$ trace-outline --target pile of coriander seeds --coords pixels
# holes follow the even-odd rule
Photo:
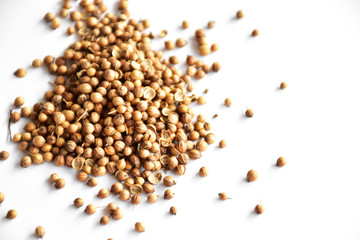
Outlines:
[[[156,36],[142,32],[149,27],[149,22],[145,20],[139,22],[130,18],[127,0],[119,1],[120,14],[104,13],[107,9],[101,0],[90,1],[82,0],[79,4],[82,10],[68,13],[80,39],[69,46],[61,57],[46,56],[42,62],[38,59],[34,60],[33,67],[46,66],[51,74],[56,75],[53,89],[44,94],[44,102],[36,103],[32,109],[24,108],[20,116],[31,119],[24,127],[25,132],[13,135],[13,139],[26,154],[21,161],[22,167],[52,162],[57,166],[65,166],[78,170],[77,179],[92,187],[98,184],[98,177],[107,174],[113,175],[117,181],[110,190],[101,189],[98,198],[106,198],[112,192],[119,195],[120,200],[129,201],[135,205],[141,203],[141,194],[148,194],[148,202],[155,202],[159,196],[154,193],[154,186],[162,181],[166,187],[174,186],[175,180],[170,176],[163,176],[164,170],[170,170],[179,176],[185,174],[187,165],[191,159],[199,159],[208,146],[215,142],[215,135],[209,132],[211,127],[202,114],[197,116],[190,105],[195,103],[204,104],[204,100],[188,93],[193,89],[192,77],[201,78],[212,69],[209,66],[195,59],[190,67],[192,74],[182,74],[175,66],[178,62],[175,56],[171,59],[163,58],[163,51],[151,50],[151,40]],[[46,14],[45,19],[52,22],[56,19],[54,14]],[[215,73],[221,68],[218,63],[214,63],[212,68]],[[174,192],[166,190],[166,199],[172,198]],[[64,181],[60,186],[56,179],[55,187],[59,189],[66,185]],[[180,47],[188,43],[184,39],[183,44],[175,44]],[[68,6],[69,1],[64,1],[64,6]],[[108,222],[103,219],[102,224]]]

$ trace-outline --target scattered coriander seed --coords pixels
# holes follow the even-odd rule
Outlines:
[[[215,26],[215,21],[209,21],[207,25],[207,28],[211,29],[212,28]]]
[[[53,56],[47,55],[49,56],[44,57],[43,63],[47,65],[49,65],[54,62],[55,58]]]
[[[264,212],[264,208],[263,205],[259,204],[257,205],[256,205],[255,209],[254,209],[256,213],[260,215],[261,214]]]
[[[16,112],[12,112],[11,117],[11,122],[14,123],[18,122],[19,121],[21,117],[20,113]]]
[[[280,90],[281,88],[282,90],[286,88],[287,88],[287,83],[285,82],[281,82],[280,86]]]
[[[247,181],[250,182],[256,181],[258,179],[258,175],[257,171],[253,170],[249,170],[251,171],[248,171],[247,176]]]
[[[42,226],[38,226],[37,228],[36,226],[35,233],[34,231],[35,236],[39,238],[43,238],[45,234],[45,230]]]
[[[226,140],[224,139],[219,142],[219,147],[221,148],[225,148],[227,144]]]
[[[229,199],[228,195],[225,193],[219,193],[218,195],[220,200],[225,200]]]
[[[172,176],[166,176],[165,178],[164,176],[163,183],[164,185],[168,187],[170,187],[176,184],[176,182]]]
[[[54,173],[50,175],[50,182],[54,183],[59,179],[59,175],[56,173]]]
[[[204,92],[206,95],[209,91],[209,89],[205,89]]]
[[[107,225],[109,223],[110,219],[108,216],[102,216],[100,220],[100,224],[103,225]]]
[[[244,17],[244,14],[242,10],[238,10],[236,14],[236,18],[241,19]]]
[[[65,18],[68,17],[69,13],[68,9],[64,8],[63,8],[59,11],[59,15],[61,18]]]
[[[221,67],[220,63],[216,62],[215,61],[212,65],[212,69],[214,72],[218,72],[221,68]]]
[[[75,207],[79,208],[83,206],[84,202],[83,199],[79,198],[76,198],[73,202]]]
[[[186,64],[189,66],[191,66],[195,64],[196,60],[194,56],[188,55],[186,59]]]
[[[103,188],[101,189],[100,189],[97,195],[98,198],[107,198],[109,196],[110,192],[108,189],[104,188]]]
[[[147,197],[147,202],[149,203],[153,203],[157,202],[157,201],[159,197],[160,196],[154,193],[150,193]]]
[[[145,231],[145,227],[143,223],[139,222],[138,221],[135,225],[135,230],[140,233]]]
[[[32,66],[35,68],[41,67],[43,64],[42,60],[40,59],[34,59],[32,63]]]
[[[218,114],[214,114],[212,118],[214,119],[218,117]]]
[[[206,101],[204,96],[201,96],[197,98],[197,102],[199,105],[203,105],[206,104]]]
[[[206,45],[201,45],[199,48],[199,52],[201,56],[206,56],[210,54],[211,53],[211,49]]]
[[[0,154],[0,160],[7,160],[9,156],[9,153],[6,151],[1,151]]]
[[[285,158],[283,157],[279,157],[277,160],[276,166],[277,164],[278,167],[282,167],[286,165],[286,163],[287,163]]]
[[[88,204],[90,205],[87,205],[84,211],[86,214],[90,215],[95,213],[96,211],[96,207],[92,204]]]
[[[45,14],[47,15],[44,16],[44,18],[47,22],[51,22],[55,17],[56,16],[52,13],[49,12]]]
[[[208,171],[206,167],[201,167],[199,171],[199,175],[202,177],[204,177],[208,176]]]
[[[52,29],[56,29],[60,27],[61,23],[60,19],[56,17],[51,21],[51,27]]]
[[[254,113],[252,109],[247,109],[245,112],[245,116],[250,118],[253,117]]]
[[[169,200],[173,198],[175,194],[171,189],[167,189],[166,191],[165,189],[164,195],[164,199]]]
[[[15,76],[21,78],[25,77],[27,73],[25,69],[21,68],[20,68],[18,69],[14,72],[14,74]]]
[[[218,51],[219,47],[220,46],[216,43],[215,43],[211,45],[211,51],[214,52]]]
[[[205,151],[207,149],[208,145],[206,141],[204,140],[199,140],[196,144],[196,149],[200,151],[201,152]]]
[[[139,205],[142,201],[141,195],[138,193],[137,193],[133,195],[131,199],[131,203],[134,205]]]
[[[56,189],[61,189],[65,187],[65,180],[60,178],[61,179],[58,179],[55,183],[55,185],[54,185]]]
[[[17,217],[17,211],[13,209],[12,209],[8,211],[6,217],[8,219],[13,219]]]
[[[121,183],[117,182],[118,183],[114,183],[111,187],[111,192],[115,194],[119,194],[122,189],[123,191],[123,185]]]
[[[131,195],[129,191],[125,189],[121,190],[119,194],[119,197],[122,201],[126,201],[130,199]]]
[[[5,197],[4,193],[0,192],[0,205],[3,201],[4,203]]]
[[[177,208],[174,206],[172,206],[169,211],[171,213],[169,214],[176,215],[177,213]]]
[[[88,186],[93,187],[97,186],[98,182],[97,178],[93,177],[89,179],[87,183]]]
[[[21,166],[21,167],[25,168],[29,167],[32,163],[32,161],[31,157],[27,156],[24,156],[21,160],[20,164]]]
[[[226,98],[224,102],[224,104],[228,107],[230,107],[232,103],[230,98]]]
[[[68,34],[66,35],[73,35],[74,34],[76,30],[74,26],[69,26],[67,29],[66,33]]]
[[[215,134],[211,133],[209,133],[205,136],[205,141],[209,144],[213,144],[214,142],[215,144],[216,138]]]
[[[190,25],[188,21],[183,21],[182,24],[182,28],[185,29],[189,28],[189,24]]]
[[[122,219],[124,215],[123,211],[119,208],[116,209],[112,211],[111,212],[111,216],[114,220],[118,220]]]
[[[30,116],[32,112],[31,108],[29,107],[23,107],[21,110],[20,115],[21,113],[21,117],[26,118]]]
[[[113,211],[119,208],[115,203],[112,202],[108,204],[106,208],[108,209],[106,210]]]
[[[259,31],[256,29],[252,31],[251,36],[253,37],[257,37],[259,35]]]
[[[165,43],[165,49],[168,50],[173,50],[175,47],[175,43],[171,41],[165,41],[164,45]]]
[[[178,38],[175,43],[176,45],[176,47],[181,48],[187,45],[188,42],[184,39],[182,38]]]

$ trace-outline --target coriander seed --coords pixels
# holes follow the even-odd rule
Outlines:
[[[122,219],[124,215],[123,211],[119,208],[116,209],[112,211],[111,212],[111,216],[114,220],[118,220]]]
[[[54,185],[56,189],[61,189],[65,187],[65,180],[60,178],[61,179],[56,180],[55,185]]]
[[[168,50],[173,50],[175,47],[175,43],[171,41],[165,41],[164,45],[165,43],[165,49]]]
[[[209,144],[213,144],[214,142],[215,144],[216,138],[215,134],[211,133],[209,133],[205,136],[205,141]]]
[[[236,18],[241,19],[244,17],[244,14],[242,10],[238,10],[236,14]]]
[[[285,166],[286,164],[287,163],[285,158],[283,157],[279,157],[277,160],[276,166],[281,167]]]
[[[108,189],[104,188],[103,188],[101,189],[100,189],[97,195],[98,198],[107,198],[109,196],[110,192]]]
[[[102,216],[100,220],[100,224],[103,225],[107,225],[108,224],[110,220],[108,216]]]
[[[175,194],[171,189],[167,189],[166,191],[165,189],[164,195],[164,199],[169,200],[173,198]]]
[[[210,54],[211,53],[211,49],[206,45],[201,45],[199,48],[199,52],[201,56],[206,56]]]
[[[203,105],[206,104],[206,100],[204,96],[201,96],[197,98],[197,102],[199,105]]]
[[[201,167],[199,171],[199,175],[202,177],[204,177],[208,176],[208,171],[206,167]]]
[[[215,25],[215,21],[209,21],[207,25],[207,28],[210,29],[214,27]]]
[[[21,117],[20,113],[16,112],[12,112],[11,117],[11,122],[14,123],[18,122],[19,121]]]
[[[122,189],[123,191],[123,185],[121,183],[117,182],[118,183],[114,183],[111,187],[111,192],[115,194],[119,194]]]
[[[182,28],[185,29],[189,28],[189,22],[187,21],[183,21],[182,24]]]
[[[37,228],[36,226],[35,233],[34,231],[35,236],[39,238],[43,238],[45,234],[45,230],[42,226],[38,226]]]
[[[287,83],[285,82],[281,82],[280,86],[280,90],[281,88],[282,90],[286,88],[287,88]]]
[[[187,45],[188,42],[184,39],[182,38],[178,38],[175,43],[176,45],[176,47],[181,48]]]
[[[0,205],[3,201],[4,203],[5,197],[4,193],[0,192]]]
[[[229,199],[228,195],[225,193],[219,193],[218,195],[220,200],[225,200]]]
[[[50,22],[55,18],[55,15],[52,13],[49,12],[45,14],[47,15],[44,16],[45,21]]]
[[[249,170],[251,171],[248,171],[247,176],[247,181],[250,182],[256,181],[258,179],[258,175],[257,171],[253,170]]]
[[[173,178],[172,176],[166,176],[165,178],[164,176],[163,183],[164,185],[168,187],[170,187],[176,184],[176,182]]]
[[[1,151],[0,154],[0,160],[7,160],[9,156],[9,153],[6,151]]]
[[[220,63],[216,62],[215,61],[212,65],[212,69],[214,72],[218,72],[221,68],[221,67]]]
[[[252,31],[251,36],[253,37],[257,37],[259,35],[259,31],[256,29]]]
[[[216,43],[215,43],[211,45],[211,51],[214,52],[218,51],[219,49],[219,45]]]
[[[129,191],[125,189],[121,190],[119,194],[119,197],[122,201],[126,201],[130,199],[131,195]]]
[[[92,204],[88,204],[90,205],[87,205],[84,211],[86,214],[91,215],[95,213],[96,211],[96,207]]]
[[[154,193],[150,193],[147,197],[147,202],[149,203],[153,203],[157,202],[157,201],[159,197],[160,196]]]
[[[226,140],[224,139],[219,142],[219,147],[221,148],[225,148],[227,144]]]
[[[143,223],[139,222],[138,221],[135,225],[135,230],[140,233],[145,231],[145,227]]]
[[[245,112],[245,116],[249,118],[253,117],[254,113],[252,109],[247,109]]]
[[[40,59],[34,59],[32,63],[32,65],[34,68],[38,68],[42,66],[43,64],[42,60]]]
[[[60,19],[56,17],[51,21],[51,25],[50,25],[53,30],[54,28],[54,30],[60,27],[61,23]]]
[[[89,179],[87,183],[88,186],[93,187],[97,186],[98,182],[97,178],[93,177]]]
[[[108,204],[106,208],[107,210],[112,211],[113,211],[119,208],[115,203],[112,202]]]
[[[11,211],[10,209],[7,213],[6,218],[9,219],[15,219],[17,216],[17,211],[13,209]]]
[[[29,107],[24,107],[22,108],[20,114],[21,112],[21,117],[26,118],[30,116],[32,112],[31,108]]]
[[[25,77],[27,73],[25,69],[21,68],[20,68],[18,69],[14,72],[14,74],[15,76],[21,78]]]
[[[27,156],[25,156],[21,159],[20,163],[21,167],[25,168],[29,167],[32,163],[32,161],[31,157]]]
[[[259,214],[259,215],[263,213],[264,212],[264,208],[262,204],[258,204],[257,206],[256,204],[255,210],[254,208],[255,213]]]
[[[59,175],[56,173],[54,173],[50,175],[50,182],[54,183],[59,179]]]
[[[226,98],[224,102],[224,104],[228,107],[230,107],[232,103],[230,98]]]
[[[14,106],[16,107],[20,107],[24,104],[25,100],[24,98],[20,96],[21,97],[17,97],[14,101]]]
[[[137,193],[133,195],[131,199],[131,203],[134,205],[137,205],[141,203],[142,199],[140,194],[138,193]]]
[[[84,202],[83,199],[79,198],[76,198],[73,202],[75,207],[79,208],[83,206]]]
[[[174,206],[172,206],[169,211],[171,213],[169,214],[176,215],[177,213],[177,208]]]

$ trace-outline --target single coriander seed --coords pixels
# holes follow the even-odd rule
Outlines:
[[[60,19],[56,17],[51,21],[51,28],[56,29],[60,27],[61,23]]]
[[[282,167],[285,166],[287,162],[285,158],[283,157],[279,157],[277,160],[276,166],[277,165],[278,167]]]
[[[224,102],[224,104],[228,107],[230,107],[232,103],[230,98],[226,98]]]
[[[208,176],[208,171],[206,167],[201,167],[199,171],[199,175],[202,177],[204,177]]]
[[[60,178],[61,179],[56,180],[55,184],[55,188],[57,189],[61,189],[65,187],[65,180]]]
[[[254,113],[252,109],[247,109],[245,112],[245,116],[249,118],[253,117]]]
[[[84,203],[83,199],[79,198],[76,198],[73,203],[74,203],[74,206],[78,208],[82,207]]]
[[[14,100],[14,106],[16,107],[20,107],[24,104],[25,100],[23,97],[20,96],[18,97]]]
[[[249,170],[251,171],[248,171],[247,176],[247,181],[250,182],[256,181],[258,179],[258,175],[257,171],[253,170]]]
[[[32,66],[35,68],[41,67],[43,64],[42,60],[40,59],[34,59],[32,63]]]
[[[185,29],[189,28],[189,24],[190,25],[188,21],[183,21],[182,24],[182,28]]]
[[[227,144],[226,140],[224,139],[219,142],[219,147],[221,148],[225,148]]]
[[[215,21],[209,21],[207,25],[207,28],[212,29],[210,28],[214,28],[215,24]]]
[[[259,31],[256,29],[252,31],[251,36],[253,37],[257,37],[259,35]]]
[[[54,183],[59,179],[59,175],[56,173],[54,173],[50,175],[50,182]]]
[[[138,221],[135,225],[135,230],[140,233],[145,231],[145,227],[143,223],[139,222]]]
[[[15,76],[21,78],[25,77],[27,73],[25,69],[21,68],[20,68],[18,69],[14,72],[14,74]]]
[[[219,44],[215,43],[211,45],[211,51],[214,52],[218,51],[219,49]]]
[[[21,117],[20,113],[16,112],[12,112],[11,117],[11,122],[14,123],[18,122],[19,121]]]
[[[287,83],[285,82],[281,82],[280,86],[280,90],[281,88],[282,90],[286,88],[287,88]]]
[[[3,201],[4,203],[5,197],[4,193],[0,192],[0,205]]]
[[[177,213],[177,208],[174,206],[172,206],[169,211],[171,213],[169,214],[176,215]]]
[[[6,151],[1,151],[0,154],[0,160],[7,160],[9,157],[9,153]]]
[[[109,223],[110,219],[108,216],[102,216],[100,220],[100,224],[103,225],[107,225]]]
[[[221,67],[220,63],[216,62],[215,61],[212,65],[212,69],[214,72],[218,72],[221,68]]]
[[[244,17],[244,14],[242,10],[238,10],[236,14],[236,18],[241,19]]]
[[[56,16],[52,13],[49,12],[45,14],[47,15],[44,16],[44,19],[48,22],[52,21],[55,17]]]
[[[164,195],[164,199],[169,200],[173,198],[175,194],[171,189],[167,189],[166,191],[165,189]]]
[[[43,238],[45,234],[45,230],[42,226],[38,226],[37,228],[36,226],[35,233],[34,231],[35,236],[39,238]]]
[[[228,195],[225,193],[219,193],[218,195],[220,200],[225,200],[229,199]]]
[[[88,204],[90,205],[87,205],[84,211],[86,214],[90,215],[95,213],[96,211],[96,207],[92,204]]]
[[[256,205],[255,209],[254,209],[256,213],[260,215],[261,214],[264,212],[264,208],[263,205],[259,204],[257,205]]]
[[[6,217],[8,219],[15,219],[17,216],[17,211],[13,209],[12,209],[8,211]]]

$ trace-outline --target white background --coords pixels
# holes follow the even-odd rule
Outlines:
[[[49,163],[24,169],[18,165],[22,155],[15,144],[9,143],[7,136],[8,111],[15,97],[24,96],[28,107],[40,101],[45,91],[50,89],[49,81],[55,79],[44,69],[31,69],[31,61],[49,54],[59,56],[75,38],[66,36],[67,20],[55,32],[41,19],[47,11],[58,12],[60,1],[38,0],[0,0],[0,79],[1,83],[0,92],[0,148],[10,151],[11,158],[0,163],[0,190],[7,198],[0,206],[0,240],[35,239],[33,232],[36,226],[41,225],[46,229],[45,239],[53,240],[68,239],[174,239],[246,239],[250,240],[271,239],[360,239],[359,151],[360,125],[359,93],[360,37],[360,2],[355,0],[313,0],[291,1],[287,0],[203,1],[130,0],[130,10],[134,19],[150,19],[154,34],[165,28],[170,34],[164,39],[174,40],[178,37],[185,37],[191,43],[185,48],[170,52],[168,56],[176,54],[184,61],[187,54],[198,56],[192,37],[196,29],[205,26],[210,19],[216,21],[215,28],[207,31],[209,43],[220,43],[220,51],[202,59],[208,63],[219,61],[222,65],[221,71],[196,82],[196,94],[203,94],[204,89],[208,88],[207,105],[195,108],[197,112],[205,114],[210,119],[213,114],[219,114],[218,118],[210,121],[218,140],[225,138],[229,146],[222,150],[212,145],[201,159],[189,163],[186,176],[176,177],[175,198],[169,201],[161,199],[154,206],[147,203],[134,207],[112,196],[102,201],[95,197],[101,187],[110,187],[115,179],[101,176],[98,187],[91,188],[75,180],[75,171],[64,167],[59,168]],[[78,197],[84,198],[86,205],[92,203],[101,207],[114,200],[125,212],[124,218],[103,227],[98,222],[104,211],[99,210],[92,216],[85,215],[82,209],[73,208],[72,201]],[[56,191],[48,182],[49,175],[55,172],[67,181],[66,188]],[[256,169],[259,173],[259,180],[250,184],[244,180],[249,169]],[[25,79],[15,78],[12,74],[20,66],[29,71]],[[283,169],[273,166],[280,155],[286,157],[289,163]],[[146,233],[138,234],[133,229],[136,221],[145,223]],[[4,218],[9,209],[17,209],[18,217],[10,222]],[[201,178],[196,174],[201,166],[206,166],[210,172],[208,178]],[[263,215],[254,215],[253,210],[257,203],[262,203],[266,209]],[[218,192],[226,192],[233,199],[223,202],[217,199]],[[253,109],[255,114],[251,120],[242,116],[247,107]],[[246,16],[241,20],[234,20],[237,9],[242,9]],[[191,27],[185,31],[180,28],[182,20],[189,20]],[[231,108],[223,107],[223,100],[229,96],[233,102]],[[172,216],[168,212],[172,204],[178,208],[178,216]],[[248,36],[256,27],[261,33],[256,39]],[[288,88],[282,92],[278,88],[281,81],[288,82]],[[14,133],[19,131],[25,122],[20,122],[12,127]],[[162,40],[154,40],[154,49],[162,47]],[[104,0],[111,9],[115,1]],[[161,186],[156,192],[162,197],[164,190]]]

